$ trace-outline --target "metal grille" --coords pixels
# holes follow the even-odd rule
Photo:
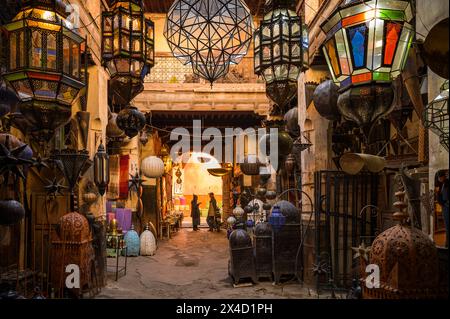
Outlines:
[[[326,280],[318,276],[315,281],[318,289],[322,286],[328,286],[331,279],[336,288],[351,288],[352,279],[360,277],[357,260],[353,260],[352,247],[357,247],[363,242],[367,247],[371,244],[378,231],[377,215],[373,214],[374,210],[365,210],[364,208],[371,207],[376,208],[378,199],[378,189],[379,179],[378,175],[372,174],[349,175],[338,171],[320,171],[315,173],[315,239],[316,265],[326,264],[328,271]]]

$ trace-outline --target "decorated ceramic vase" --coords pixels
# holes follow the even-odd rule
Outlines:
[[[144,232],[141,234],[140,239],[140,255],[143,256],[151,256],[155,254],[156,250],[156,240],[153,234],[149,229],[148,225],[147,225]]]
[[[140,248],[140,239],[138,234],[134,229],[134,225],[131,225],[131,229],[125,234],[124,239],[125,242],[127,247],[127,256],[139,256]]]

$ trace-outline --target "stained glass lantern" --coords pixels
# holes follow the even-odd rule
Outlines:
[[[413,11],[410,1],[374,0],[346,0],[321,27],[327,37],[324,43],[323,50],[333,81],[343,90],[350,87],[373,82],[380,83],[389,83],[401,73],[406,61],[414,33],[413,27],[410,23],[413,18]]]
[[[164,33],[173,54],[177,58],[184,64],[191,64],[194,74],[203,78],[212,83],[219,78],[224,76],[228,73],[230,65],[239,63],[247,53],[251,41],[253,30],[253,20],[249,9],[243,0],[177,0],[170,7]]]
[[[259,27],[254,34],[254,47],[255,52],[254,57],[255,73],[263,77],[267,85],[266,90],[268,97],[282,109],[288,104],[297,93],[297,81],[300,73],[308,68],[308,32],[306,26],[302,23],[302,19],[295,13],[295,1],[277,0],[270,7],[270,11],[266,14]]]
[[[433,132],[439,136],[441,145],[449,152],[449,125],[450,121],[448,100],[449,98],[449,82],[447,79],[441,88],[441,92],[426,108],[424,116],[425,120],[425,126]]]
[[[110,73],[109,90],[109,100],[114,112],[118,112],[124,107],[128,105],[131,100],[143,90],[143,82],[144,78],[150,71],[154,64],[154,23],[149,19],[145,19],[142,0],[110,0],[110,6],[111,10],[102,13],[102,63]]]
[[[49,141],[54,134],[55,130],[68,122],[71,116],[71,106],[80,95],[86,84],[86,66],[82,61],[82,54],[85,50],[85,41],[75,30],[67,18],[66,7],[58,0],[24,0],[20,11],[11,22],[3,26],[7,34],[8,44],[6,70],[2,76],[17,93],[20,101],[19,110],[34,129],[30,134],[37,137],[40,141]]]
[[[109,157],[102,142],[101,142],[94,157],[94,181],[98,189],[99,193],[103,196],[109,183]]]

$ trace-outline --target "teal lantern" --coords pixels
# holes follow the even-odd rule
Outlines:
[[[140,246],[140,238],[138,234],[134,229],[134,225],[132,225],[130,230],[125,234],[124,239],[125,243],[127,247],[127,256],[139,256]]]

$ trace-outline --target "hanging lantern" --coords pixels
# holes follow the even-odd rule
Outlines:
[[[280,168],[285,159],[292,151],[294,142],[287,131],[285,131],[283,121],[275,120],[273,121],[266,121],[264,125],[266,125],[268,132],[261,137],[259,141],[259,150],[265,150],[267,155],[278,154],[278,168]],[[277,149],[273,149],[270,147],[277,144]],[[275,131],[272,129],[277,129]]]
[[[251,40],[253,29],[253,21],[250,11],[244,1],[240,0],[177,0],[172,5],[169,11],[164,31],[164,35],[174,56],[184,64],[191,64],[195,75],[202,77],[211,83],[224,76],[228,73],[230,64],[238,64],[247,53]]]
[[[144,158],[141,163],[141,171],[143,175],[149,178],[159,178],[163,175],[165,171],[164,166],[164,162],[158,157],[154,156],[150,156],[145,158]]]
[[[150,71],[154,64],[154,25],[152,21],[145,18],[142,2],[142,0],[111,0],[110,3],[111,10],[102,13],[102,64],[108,71],[110,75],[109,88],[109,103],[113,108],[113,112],[119,112],[122,108],[127,106],[131,100],[143,90],[143,81],[145,77]]]
[[[139,132],[139,131],[143,129],[146,123],[145,115],[135,107],[128,107],[121,110],[118,114],[116,120],[117,127],[124,131],[125,134],[130,138],[135,137]]]
[[[324,54],[333,80],[340,88],[341,95],[338,100],[338,109],[345,119],[355,122],[362,127],[367,139],[371,127],[375,121],[392,110],[392,103],[394,95],[391,85],[392,80],[399,76],[405,65],[414,34],[413,28],[410,23],[413,17],[410,1],[386,1],[346,0],[331,16],[321,27],[327,36],[323,48]]]
[[[11,22],[3,26],[8,35],[9,48],[7,54],[6,72],[2,76],[16,92],[21,103],[19,107],[20,111],[33,127],[34,133],[40,142],[49,141],[54,134],[55,130],[68,122],[71,116],[71,106],[80,95],[86,84],[86,65],[82,63],[82,54],[85,50],[85,41],[78,33],[73,30],[73,26],[66,19],[67,15],[65,6],[58,0],[23,0],[22,9]]]
[[[318,85],[314,92],[313,97],[314,104],[315,108],[320,115],[326,119],[332,121],[338,120],[341,116],[337,107],[337,103],[339,95],[339,87],[331,80],[327,80]]]
[[[256,74],[263,77],[267,85],[266,90],[268,97],[281,108],[285,108],[292,99],[297,93],[297,81],[300,73],[304,71],[308,68],[308,32],[300,17],[295,12],[295,1],[283,0],[275,0],[265,9],[270,11],[266,13],[259,27],[254,34],[254,60]]]
[[[108,138],[120,138],[124,137],[124,133],[117,125],[117,118],[118,114],[116,113],[111,113],[110,115],[106,129],[106,134]]]
[[[101,196],[103,196],[109,183],[109,157],[102,142],[101,142],[94,157],[94,181],[96,185]]]
[[[449,124],[450,120],[448,98],[449,100],[449,82],[447,79],[441,88],[441,93],[426,107],[424,116],[425,120],[425,126],[439,136],[441,145],[449,152]]]
[[[292,138],[296,138],[300,136],[300,129],[298,117],[298,107],[294,107],[289,110],[284,116],[284,120],[286,123],[286,129],[289,134]]]
[[[263,165],[260,161],[258,157],[258,156],[250,154],[250,155],[245,156],[243,163],[240,163],[240,169],[244,175],[255,176],[260,174],[260,169]]]

